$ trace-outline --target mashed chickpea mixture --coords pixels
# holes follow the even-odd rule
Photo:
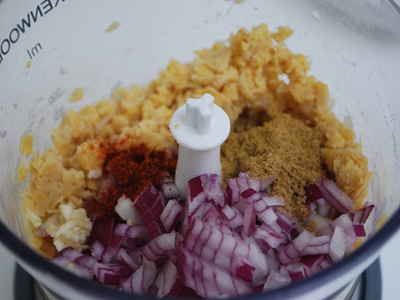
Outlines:
[[[85,201],[95,199],[98,193],[105,155],[99,150],[103,142],[118,144],[121,149],[143,144],[153,150],[176,149],[177,145],[168,128],[172,114],[190,98],[199,98],[205,93],[213,94],[216,104],[223,108],[234,125],[244,110],[251,108],[262,109],[273,107],[300,119],[309,126],[322,131],[321,159],[327,172],[331,173],[339,187],[355,201],[357,208],[362,208],[367,194],[367,187],[373,175],[368,170],[368,160],[362,153],[361,145],[355,142],[355,133],[338,120],[330,110],[330,99],[327,85],[308,75],[309,63],[305,55],[294,53],[286,47],[285,40],[293,33],[290,28],[281,27],[275,32],[270,32],[267,26],[263,24],[251,30],[242,29],[231,35],[227,44],[218,42],[209,49],[197,51],[197,59],[185,65],[173,59],[166,68],[160,71],[158,78],[145,87],[133,86],[130,90],[123,89],[116,91],[110,99],[85,107],[77,112],[71,110],[64,117],[59,127],[52,131],[53,145],[43,153],[34,152],[30,163],[23,162],[19,167],[20,182],[30,173],[27,189],[22,192],[24,213],[32,247],[49,259],[65,248],[71,246],[81,252],[87,248],[86,241],[93,226],[83,207]],[[289,84],[281,79],[282,73],[287,75]],[[29,145],[29,139],[25,138],[24,143]]]

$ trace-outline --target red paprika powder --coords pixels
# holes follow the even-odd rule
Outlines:
[[[140,145],[124,150],[119,150],[118,147],[108,146],[104,147],[106,154],[106,158],[103,167],[103,172],[98,198],[87,202],[85,206],[86,210],[98,215],[109,216],[116,216],[114,208],[119,198],[124,195],[134,201],[150,182],[158,189],[160,185],[160,172],[167,171],[174,177],[178,157],[167,150],[159,151],[151,151],[144,145]]]

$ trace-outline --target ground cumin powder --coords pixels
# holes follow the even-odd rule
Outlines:
[[[308,183],[317,181],[324,172],[321,161],[321,148],[323,144],[323,133],[316,128],[306,125],[303,120],[298,119],[287,113],[280,112],[276,110],[270,111],[266,114],[247,112],[248,116],[240,119],[234,124],[230,136],[221,147],[222,180],[237,176],[241,171],[259,178],[273,178],[274,180],[270,188],[270,195],[285,197],[285,209],[301,223],[307,219],[309,211],[305,203],[305,195],[304,188]]]

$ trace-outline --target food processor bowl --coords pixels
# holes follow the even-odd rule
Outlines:
[[[286,42],[292,52],[305,54],[311,62],[310,74],[328,85],[334,105],[333,111],[340,120],[352,127],[374,174],[367,200],[376,204],[375,222],[384,213],[389,216],[388,221],[360,247],[339,262],[312,276],[275,290],[249,295],[245,299],[330,299],[356,279],[379,255],[379,251],[400,227],[400,132],[399,128],[400,112],[400,9],[394,0],[337,1],[325,0],[270,0],[260,1],[206,0],[196,1],[174,0],[169,1],[155,0],[120,1],[86,0],[81,1],[47,0],[41,1],[1,0],[0,6],[0,240],[15,257],[19,264],[58,299],[82,300],[87,299],[139,299],[152,298],[124,293],[79,277],[37,254],[29,245],[21,214],[21,190],[26,186],[27,179],[18,185],[17,165],[25,158],[19,152],[21,138],[26,132],[34,137],[34,147],[42,152],[51,145],[51,129],[59,124],[64,114],[70,109],[77,110],[86,105],[108,98],[113,90],[132,85],[145,85],[158,76],[158,72],[172,59],[185,63],[196,57],[193,51],[210,47],[215,41],[223,41],[242,27],[249,29],[265,22],[272,32],[279,26],[290,26],[295,32]],[[78,102],[68,102],[76,87],[84,87],[84,98]]]

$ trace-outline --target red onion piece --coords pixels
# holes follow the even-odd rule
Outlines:
[[[157,269],[154,262],[150,262],[145,260],[141,266],[133,273],[129,277],[126,281],[123,282],[120,287],[123,291],[131,293],[142,294],[146,294],[148,291],[150,286],[153,284],[157,274]]]
[[[161,222],[158,222],[158,220],[156,221],[154,221],[149,224],[146,229],[147,232],[150,237],[150,238],[154,238],[163,234],[166,232]]]
[[[274,289],[288,284],[292,281],[290,276],[284,273],[277,270],[272,270],[268,276],[268,277],[263,287],[264,292],[265,291]]]
[[[243,226],[243,215],[239,210],[234,207],[227,204],[221,208],[220,209],[221,212],[223,216],[225,216],[227,225],[234,230],[241,226]]]
[[[147,232],[150,237],[154,238],[166,232],[164,227],[160,219],[161,214],[164,209],[165,205],[165,201],[164,197],[161,192],[158,192],[154,186],[150,182],[145,189],[138,197],[133,204],[137,211],[139,212],[141,220],[146,227]]]
[[[257,192],[263,191],[262,192],[266,191],[270,184],[272,183],[273,179],[262,180],[258,180],[251,178],[245,174],[242,173],[240,177],[228,179],[226,185],[226,194],[229,200],[229,205],[235,204],[241,199],[241,195],[245,192],[244,197],[248,197],[248,194],[252,191],[245,191],[247,190],[253,190]]]
[[[260,226],[256,228],[253,237],[268,251],[270,247],[275,249],[283,243],[287,241],[285,237],[274,232],[274,230],[270,227],[264,226]]]
[[[176,184],[175,183],[173,178],[169,172],[165,171],[161,171],[159,177],[160,177],[161,191],[162,192],[165,199],[171,199],[176,198],[179,196],[180,192]]]
[[[208,199],[213,200],[213,202],[221,207],[225,205],[225,199],[223,195],[224,194],[222,190],[221,189],[221,177],[216,174],[211,174],[209,175],[202,175],[200,176],[203,188],[206,194]]]
[[[176,251],[176,238],[177,234],[175,231],[171,233],[166,233],[156,237],[149,242],[142,248],[142,252],[146,259],[150,261],[155,261],[162,258],[166,257],[170,253]]]
[[[290,233],[293,227],[293,220],[288,216],[279,210],[276,210],[277,219],[276,221],[281,227],[283,229],[289,233]]]
[[[326,256],[324,255],[305,255],[307,256],[303,256],[300,258],[300,262],[314,272],[320,269],[320,265],[322,262],[322,261],[326,260]]]
[[[333,220],[326,217],[321,216],[315,213],[311,213],[308,218],[307,223],[308,224],[312,223],[313,224],[316,231],[317,232],[319,232],[329,226],[329,225]]]
[[[342,213],[347,213],[354,209],[355,207],[354,201],[344,192],[337,186],[335,182],[322,176],[319,187],[324,197],[338,212]]]
[[[295,262],[287,266],[288,271],[289,269],[290,275],[290,276],[293,282],[307,277],[308,275],[309,277],[310,272],[309,268],[303,264],[299,262]]]
[[[96,263],[93,268],[93,272],[95,277],[102,283],[109,286],[115,286],[115,287],[119,286],[122,281],[123,278],[127,278],[128,277],[130,273],[128,267],[122,265],[116,264],[112,264]]]
[[[313,202],[318,200],[324,197],[323,194],[317,184],[313,183],[308,185],[307,186],[305,189],[306,198],[307,202]]]
[[[321,255],[328,254],[330,250],[330,245],[331,237],[329,236],[313,236],[315,237],[311,237],[306,248],[302,251],[301,252],[301,256],[316,255]]]
[[[261,211],[255,208],[255,211],[259,220],[264,223],[268,225],[272,224],[278,221],[278,217],[275,210],[271,207],[268,206],[267,208]],[[257,205],[255,204],[254,204],[255,206]]]
[[[181,217],[182,213],[184,209],[179,203],[176,199],[172,199],[167,202],[167,203],[163,211],[160,216],[160,219],[163,225],[167,232],[171,232],[175,227],[179,221]]]
[[[207,209],[205,208],[207,200],[207,195],[202,185],[202,181],[200,176],[192,179],[188,182],[188,196],[186,202],[186,209],[187,217],[190,221],[191,216],[197,215],[202,216]]]
[[[110,217],[100,216],[96,215],[92,215],[92,228],[88,241],[89,245],[95,241],[100,241],[103,245],[107,245],[110,241],[113,233],[115,223],[114,218]]]
[[[235,178],[231,178],[227,180],[226,187],[226,191],[227,199],[231,200],[227,203],[230,205],[231,205],[239,201],[240,197],[240,193],[241,194]]]
[[[255,230],[256,218],[256,216],[254,212],[254,208],[253,203],[250,203],[247,207],[244,214],[243,219],[243,231],[244,233],[247,237],[252,236]]]
[[[92,257],[93,257],[98,260],[101,260],[101,258],[105,250],[105,248],[103,244],[100,241],[96,240],[90,245],[90,249]]]
[[[237,236],[223,233],[216,228],[212,227],[196,218],[192,223],[185,235],[182,245],[185,248],[193,255],[204,261],[210,262],[222,270],[229,272],[230,276],[236,272],[231,267],[234,266],[234,262],[238,262],[246,261],[246,264],[251,265],[255,268],[253,281],[256,282],[268,273],[267,263],[265,257],[262,253],[260,248],[255,244],[246,242]]]
[[[264,196],[263,198],[267,205],[270,206],[283,206],[285,201],[283,197],[269,196]]]
[[[245,189],[240,195],[247,203],[252,203],[262,198],[259,192],[255,190],[252,188],[247,188],[249,189]]]
[[[364,205],[364,207],[360,209],[355,211],[354,213],[350,214],[350,217],[354,223],[365,224],[372,212],[375,205],[371,204],[366,204],[368,205]]]
[[[205,298],[230,297],[248,294],[251,292],[249,285],[242,281],[236,278],[213,263],[202,259],[196,255],[192,255],[189,250],[188,250],[183,247],[178,248],[177,261],[177,268],[179,276],[184,280],[185,285],[196,291],[198,295]]]
[[[74,262],[77,259],[83,256],[84,255],[72,247],[68,247],[66,248],[65,248],[56,255],[53,259],[53,261],[65,266],[66,265],[70,262]]]
[[[347,248],[346,241],[346,235],[343,229],[339,226],[337,227],[336,227],[332,236],[331,243],[330,251],[329,255],[333,262],[336,262],[344,258],[345,255],[348,247]]]
[[[317,206],[316,211],[319,216],[326,217],[330,219],[334,219],[339,216],[340,213],[334,208],[329,203],[325,198],[321,198],[317,200],[316,199]]]
[[[179,278],[176,266],[171,259],[167,259],[162,268],[159,272],[155,281],[155,285],[157,286],[158,290],[157,297],[161,298],[165,296],[175,297],[179,296],[182,291],[185,287],[181,279]]]
[[[343,214],[338,217],[338,218],[331,222],[328,226],[321,230],[319,232],[320,235],[328,235],[332,236],[334,231],[336,227],[340,227],[344,230],[349,232],[350,234],[354,234],[353,225],[353,223],[351,219],[349,214]]]
[[[167,199],[171,199],[179,197],[180,192],[178,186],[173,182],[169,183],[163,183],[161,186],[161,191],[165,198]]]
[[[241,261],[234,260],[232,267],[233,269],[233,273],[235,277],[240,279],[245,282],[252,283],[253,281],[253,275],[256,268],[253,266],[249,260],[244,259]]]
[[[133,204],[136,209],[139,213],[141,215],[142,215],[148,211],[149,207],[151,207],[157,199],[158,193],[155,187],[150,183],[146,187],[143,192],[139,195],[137,199],[134,200]]]
[[[128,226],[124,235],[121,241],[121,246],[128,248],[131,248],[136,247],[141,239],[146,240],[147,240],[147,230],[145,226],[143,225],[128,225],[127,223]]]
[[[124,248],[120,248],[116,256],[116,261],[121,264],[126,266],[132,271],[134,271],[138,269],[140,265],[130,256]]]
[[[126,221],[129,220],[130,224],[140,224],[142,223],[140,217],[140,215],[136,209],[133,205],[133,204],[131,200],[132,199],[126,198],[124,194],[118,201],[117,204],[114,209],[115,211],[121,218],[122,219]]]
[[[93,257],[89,255],[83,255],[75,259],[75,263],[80,266],[85,268],[89,270],[92,270],[94,266],[97,262],[97,260]]]
[[[102,254],[101,261],[105,263],[109,263],[110,262],[114,259],[120,248],[124,239],[125,235],[129,228],[129,224],[117,224],[114,228],[114,230],[111,238],[109,243],[106,246],[105,250]]]
[[[353,228],[356,236],[359,237],[366,237],[366,233],[365,229],[364,224],[357,223],[353,223]]]

